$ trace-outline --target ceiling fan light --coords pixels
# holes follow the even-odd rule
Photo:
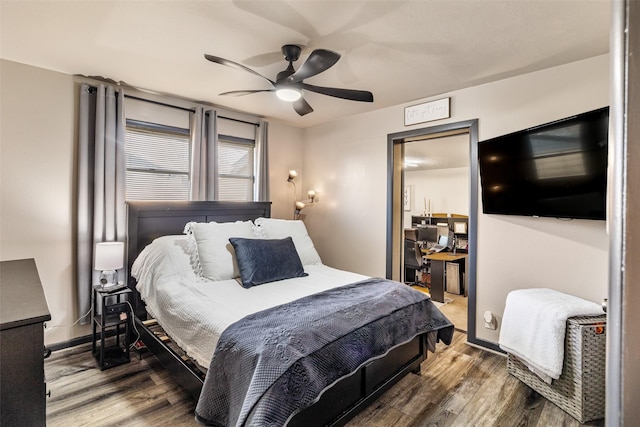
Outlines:
[[[282,88],[276,90],[276,94],[278,98],[284,101],[291,102],[295,101],[301,98],[302,95],[300,91],[296,89],[288,88]]]

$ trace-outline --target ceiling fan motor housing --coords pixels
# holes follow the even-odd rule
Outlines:
[[[294,62],[298,60],[302,49],[299,45],[288,44],[283,46],[282,47],[282,52],[286,61],[291,62],[289,63]]]

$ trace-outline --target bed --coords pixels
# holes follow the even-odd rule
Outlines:
[[[259,234],[271,231],[268,224],[291,224],[270,219],[270,202],[129,202],[128,207],[128,267],[141,279],[139,284],[131,274],[127,285],[133,290],[134,320],[142,341],[174,377],[198,402],[196,417],[201,423],[209,425],[259,425],[275,419],[274,425],[342,425],[409,372],[419,372],[421,363],[439,340],[450,344],[454,327],[431,303],[403,284],[332,269],[315,259],[315,249],[301,246],[300,241]],[[189,253],[184,232],[186,224],[193,223],[192,234],[198,226],[205,230],[209,223],[237,223],[239,227],[252,220],[254,235],[241,236],[245,229],[234,228],[232,241],[240,270],[212,282],[200,276],[223,270],[226,265],[215,260],[213,269],[207,262],[215,257],[203,257],[207,241],[196,238],[201,260],[189,259],[189,267],[181,256],[181,270],[195,272],[199,279],[173,279],[173,270],[154,280],[154,274],[140,275],[147,259],[155,260],[147,246],[154,249],[160,244],[181,245]],[[242,389],[243,396],[254,396],[247,408],[234,407],[233,400],[239,384],[255,387],[255,378],[262,378],[263,372],[272,376],[273,367],[250,361],[270,359],[263,354],[244,361],[237,350],[253,346],[251,339],[268,342],[262,337],[285,333],[291,335],[288,342],[299,342],[306,352],[304,358],[276,343],[268,354],[283,352],[287,361],[271,381],[263,384],[259,395],[252,389]],[[275,274],[293,269],[293,276],[263,284],[260,277],[248,275],[248,267],[256,250],[270,250],[276,244],[276,254],[293,250],[298,254],[303,270],[297,264],[290,268],[284,262]],[[159,298],[173,304],[192,292],[199,297],[184,302],[189,308],[183,319],[189,321],[176,327],[167,320],[158,320],[173,332],[170,345],[149,327],[149,311],[158,319],[162,309],[153,295],[175,287],[179,281],[182,288]],[[218,303],[216,314],[206,313],[223,332],[218,335],[191,315]],[[328,330],[328,324],[339,329],[353,322],[354,332],[337,331],[317,339],[318,331]],[[230,418],[214,418],[221,400],[233,414]],[[389,300],[408,299],[403,311],[389,305]],[[278,395],[280,389],[294,390],[290,403]],[[260,333],[251,334],[261,326],[249,321],[266,323]],[[282,331],[281,324],[292,323],[291,330]],[[358,303],[345,303],[346,293]],[[319,370],[320,374],[308,374],[308,367]],[[256,370],[250,375],[246,369],[247,364]],[[284,413],[265,414],[273,408]],[[318,322],[314,328],[304,326],[310,322]],[[314,319],[306,318],[312,307]],[[309,349],[316,340],[323,343]],[[224,318],[215,317],[227,310]],[[221,387],[226,377],[229,386]]]

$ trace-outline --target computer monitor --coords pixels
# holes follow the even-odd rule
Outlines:
[[[428,225],[417,228],[417,240],[429,243],[429,242],[434,243],[438,241],[438,231],[437,226],[433,225]]]

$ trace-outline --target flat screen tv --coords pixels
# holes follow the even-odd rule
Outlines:
[[[498,214],[566,218],[604,220],[606,208],[608,129],[609,108],[605,107],[550,123],[480,142],[478,148],[483,210],[484,214]]]

